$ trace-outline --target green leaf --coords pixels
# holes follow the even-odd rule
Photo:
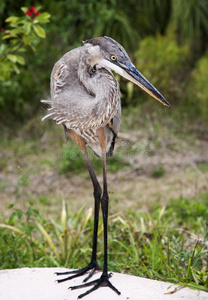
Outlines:
[[[12,54],[8,54],[7,57],[7,59],[14,63],[18,62],[17,61],[17,56]]]
[[[11,30],[6,30],[5,32],[5,36],[4,34],[3,39],[16,37],[16,36],[21,34],[23,33],[23,29],[19,27],[16,28]]]
[[[19,48],[17,52],[19,53],[22,52],[20,53],[25,52],[26,52],[26,48]]]
[[[32,207],[34,205],[34,201],[32,200],[30,200],[29,203]]]
[[[195,284],[199,284],[199,280],[197,275],[194,269],[193,268],[192,266],[191,268],[191,272],[195,282],[197,283]]]
[[[28,8],[26,7],[21,7],[21,9],[25,15],[26,11],[27,13]]]
[[[31,24],[32,26],[31,22],[25,22],[24,27],[26,36],[27,35],[31,32]]]
[[[15,65],[14,63],[12,67],[14,71],[18,74],[20,74],[20,73],[19,69],[16,64]]]
[[[12,22],[12,23],[16,22],[19,18],[14,16],[12,16],[8,17],[5,21],[6,22]]]
[[[39,36],[41,38],[45,38],[46,37],[45,30],[40,26],[36,24],[34,25],[33,23],[33,28],[37,36]]]
[[[12,223],[13,220],[16,215],[16,212],[13,212],[10,216],[8,223]]]
[[[24,236],[25,234],[25,232],[18,228],[14,226],[12,226],[5,224],[0,224],[1,229],[2,228],[6,228],[18,233]]]
[[[32,210],[34,216],[36,217],[40,216],[39,211],[35,209]]]
[[[17,215],[18,219],[21,219],[22,215],[22,211],[19,209],[17,209]]]
[[[2,38],[3,40],[8,39],[12,37],[10,34],[6,34],[8,35],[4,35]]]
[[[186,285],[186,286],[191,288],[201,290],[207,292],[208,292],[208,288],[206,286],[202,286],[194,283],[189,283],[187,284]],[[182,285],[184,284],[179,283]]]
[[[34,53],[36,53],[36,49],[31,43],[30,47]]]
[[[42,8],[43,7],[39,5],[35,7],[37,11],[40,11]]]
[[[42,13],[36,17],[36,20],[40,22],[41,23],[45,23],[49,22],[49,18],[52,16],[50,14],[45,12],[46,13]]]
[[[30,207],[27,211],[27,213],[28,219],[30,217],[32,213],[32,209]]]
[[[17,63],[22,64],[20,65],[25,65],[25,61],[23,57],[18,55],[17,54],[16,59]]]
[[[23,40],[24,45],[28,45],[31,46],[31,42],[30,35],[25,36],[27,35],[23,36],[22,42]]]
[[[40,223],[36,222],[37,225],[39,229],[43,235],[46,239],[46,240],[51,248],[54,252],[56,256],[56,257],[59,261],[60,257],[60,256],[57,250],[56,246],[51,238],[45,229]]]
[[[8,207],[9,209],[13,208],[14,204],[9,204]]]

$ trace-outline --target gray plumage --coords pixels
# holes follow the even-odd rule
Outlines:
[[[104,127],[106,132],[107,146],[106,151],[108,156],[112,155],[112,144],[119,131],[121,122],[121,109],[119,85],[112,72],[111,69],[115,71],[128,79],[133,80],[124,75],[125,71],[126,65],[132,65],[130,58],[123,47],[111,38],[107,37],[100,37],[83,42],[83,46],[72,50],[65,54],[54,66],[51,76],[51,100],[42,100],[51,106],[48,111],[48,113],[42,120],[50,118],[56,121],[58,125],[62,124],[68,129],[72,129],[85,140],[86,144],[91,147],[96,154],[101,157],[101,151],[98,140],[98,131],[100,127]],[[167,101],[162,97],[162,101],[157,99],[167,106]],[[151,87],[159,94],[157,90],[142,76]],[[144,86],[140,85],[144,83],[135,82],[140,86],[146,90]],[[116,58],[114,62],[112,56]],[[122,72],[122,68],[124,67],[124,72]]]
[[[77,134],[83,137],[87,145],[91,147],[98,156],[101,156],[101,151],[98,140],[98,128],[105,127],[107,142],[107,146],[106,151],[108,156],[112,155],[112,144],[115,136],[117,136],[120,128],[121,118],[121,109],[119,85],[109,68],[105,68],[97,62],[103,56],[99,46],[95,47],[90,42],[85,42],[83,46],[70,51],[63,56],[54,66],[51,76],[51,99],[43,101],[50,105],[48,113],[42,120],[50,118],[56,121],[58,125],[63,124],[69,129],[73,129]],[[106,38],[98,38],[97,41],[101,43],[108,41]],[[114,48],[107,51],[115,53],[115,46]]]

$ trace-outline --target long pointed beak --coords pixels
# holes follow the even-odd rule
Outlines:
[[[122,75],[122,76],[131,81],[137,85],[145,91],[150,95],[160,102],[164,105],[170,107],[172,106],[168,103],[168,102],[158,90],[144,77],[132,63],[128,63],[126,64],[120,64],[120,66],[124,71]]]
[[[99,60],[98,63],[102,63],[104,66],[109,67],[109,68],[128,80],[132,81],[134,83],[147,92],[147,93],[166,106],[171,107],[171,106],[168,102],[158,90],[145,78],[133,64],[130,60],[124,63],[123,62],[115,61],[114,62],[104,59],[103,60]]]

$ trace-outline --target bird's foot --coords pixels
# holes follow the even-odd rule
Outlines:
[[[55,274],[59,276],[60,275],[65,275],[74,274],[62,279],[58,279],[57,282],[60,283],[83,275],[89,271],[91,271],[90,272],[87,277],[82,281],[85,282],[90,279],[97,269],[98,270],[102,270],[98,265],[96,261],[94,262],[92,262],[87,266],[81,269],[77,270],[70,271],[64,272],[56,272]]]
[[[69,287],[69,289],[73,289],[72,290],[89,286],[94,285],[91,289],[88,290],[84,293],[79,295],[78,297],[79,299],[89,294],[100,287],[107,286],[109,287],[119,295],[121,294],[111,283],[109,280],[109,279],[112,275],[112,273],[108,274],[102,274],[100,278],[80,285],[74,286]]]

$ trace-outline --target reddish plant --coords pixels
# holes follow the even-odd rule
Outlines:
[[[40,13],[35,7],[30,7],[25,14],[26,15],[32,18],[33,20],[36,16],[40,15]]]

